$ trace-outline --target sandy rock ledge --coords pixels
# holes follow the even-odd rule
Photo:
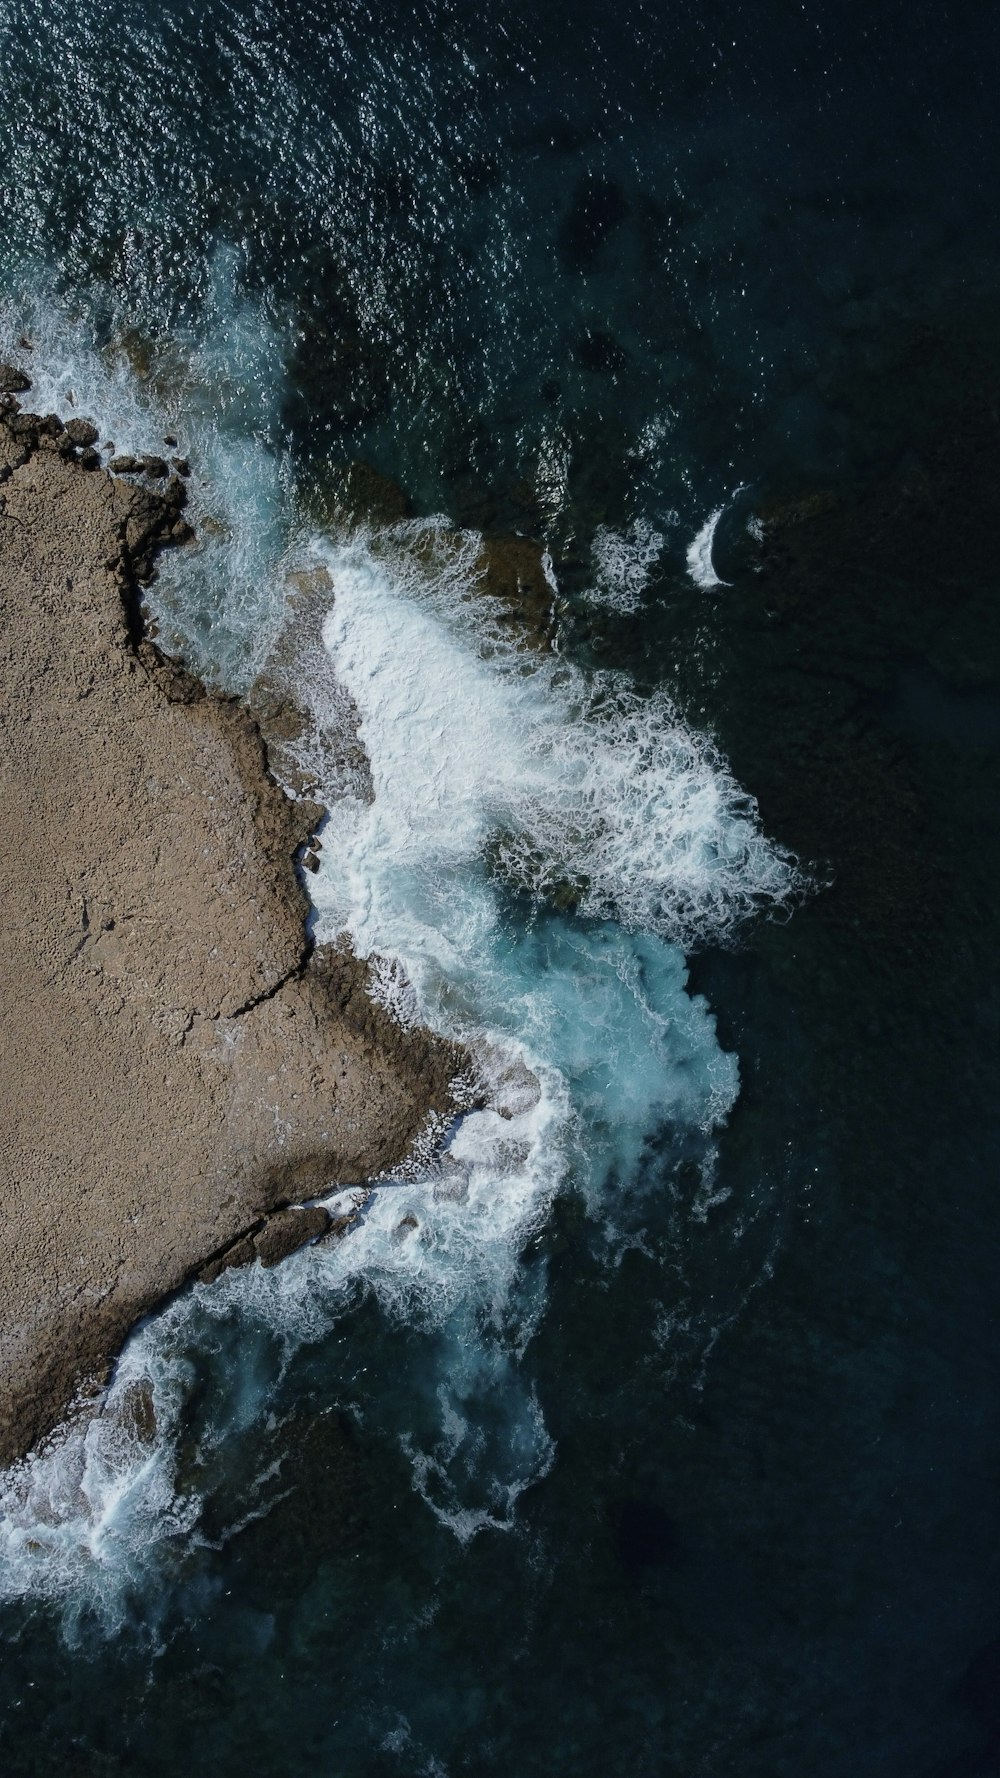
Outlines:
[[[24,1454],[55,1424],[80,1386],[103,1374],[136,1319],[193,1275],[252,1258],[274,1263],[304,1239],[334,1235],[323,1210],[287,1208],[337,1184],[361,1183],[401,1160],[431,1111],[447,1112],[462,1053],[424,1032],[402,1031],[364,993],[365,968],[347,953],[314,950],[305,936],[307,901],[294,864],[322,811],[287,797],[268,773],[266,746],[256,721],[240,703],[209,692],[144,636],[139,586],[151,577],[156,550],[190,537],[179,476],[154,490],[107,474],[91,444],[56,419],[20,412],[9,378],[0,395],[0,843],[0,1166],[4,1213],[0,1242],[0,1464]]]

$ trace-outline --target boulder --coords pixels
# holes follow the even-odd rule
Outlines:
[[[254,1240],[255,1253],[265,1267],[271,1267],[301,1247],[327,1232],[331,1219],[329,1213],[323,1206],[316,1205],[303,1208],[294,1207],[279,1211],[269,1217]]]
[[[64,429],[67,436],[74,445],[82,447],[90,447],[97,443],[99,436],[98,429],[91,420],[83,418],[73,418],[65,423]]]

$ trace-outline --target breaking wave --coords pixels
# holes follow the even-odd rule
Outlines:
[[[370,966],[373,992],[405,1022],[420,1019],[468,1045],[488,1100],[429,1143],[397,1177],[334,1207],[362,1207],[350,1237],[305,1250],[271,1272],[256,1265],[189,1290],[132,1334],[99,1412],[80,1410],[47,1446],[0,1478],[0,1598],[43,1597],[60,1603],[68,1633],[95,1617],[110,1633],[131,1615],[157,1621],[170,1587],[208,1558],[207,1505],[231,1527],[266,1507],[270,1458],[256,1450],[279,1388],[303,1347],[321,1348],[363,1301],[422,1335],[426,1412],[418,1425],[404,1400],[392,1433],[430,1510],[461,1539],[512,1525],[519,1496],[551,1466],[553,1445],[521,1359],[546,1305],[544,1258],[524,1256],[558,1192],[571,1183],[598,1219],[611,1216],[652,1135],[665,1128],[707,1134],[728,1114],[738,1092],[737,1058],[721,1050],[707,1003],[688,993],[684,950],[729,938],[750,915],[786,906],[796,887],[795,863],[761,835],[756,809],[709,738],[690,729],[664,694],[642,697],[623,674],[586,672],[561,654],[518,647],[477,575],[480,539],[436,519],[350,535],[318,535],[295,510],[287,467],[251,435],[274,398],[274,345],[251,312],[233,306],[224,331],[228,348],[191,342],[174,350],[174,375],[139,387],[118,353],[81,349],[78,337],[38,312],[32,365],[40,404],[92,412],[116,448],[143,449],[170,433],[197,463],[192,505],[203,543],[166,559],[154,596],[162,623],[200,670],[239,686],[265,661],[286,618],[289,570],[322,567],[329,578],[320,651],[303,660],[297,692],[321,729],[349,707],[369,763],[365,795],[354,781],[323,783],[329,813],[314,891],[317,938],[347,934]],[[637,528],[630,547],[644,575],[658,546],[655,533]],[[329,1389],[337,1390],[337,1362],[330,1346]]]

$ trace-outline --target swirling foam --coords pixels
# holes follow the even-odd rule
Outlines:
[[[651,573],[663,550],[666,537],[646,520],[638,520],[626,531],[618,531],[600,525],[595,532],[591,548],[595,573],[594,583],[586,595],[591,602],[628,616],[638,610]]]

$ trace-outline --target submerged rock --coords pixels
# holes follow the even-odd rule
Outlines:
[[[155,1406],[152,1387],[148,1379],[141,1379],[131,1384],[127,1390],[119,1410],[121,1422],[142,1445],[151,1446],[154,1442],[157,1428]]]
[[[516,535],[485,534],[477,566],[482,576],[481,589],[501,602],[509,619],[529,646],[540,649],[550,646],[555,628],[555,592],[545,572],[545,547],[538,539]]]
[[[394,525],[413,516],[413,507],[405,491],[387,476],[368,463],[356,461],[345,464],[322,462],[314,464],[298,491],[300,502],[313,521],[325,526],[381,527]]]

